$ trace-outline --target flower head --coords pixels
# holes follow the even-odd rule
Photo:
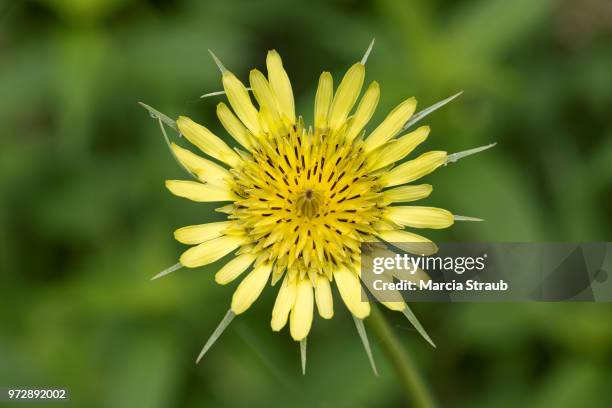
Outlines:
[[[429,127],[423,126],[411,131],[405,130],[419,119],[451,99],[446,100],[413,117],[417,101],[411,97],[399,103],[377,126],[368,126],[379,100],[380,88],[377,82],[371,82],[361,97],[369,48],[364,59],[350,67],[335,90],[331,74],[325,71],[320,77],[314,104],[314,125],[309,127],[296,115],[291,84],[278,53],[270,50],[266,58],[267,76],[255,69],[250,72],[249,83],[257,105],[253,102],[245,85],[213,56],[222,73],[222,82],[230,107],[222,102],[217,105],[217,114],[225,130],[236,140],[238,147],[233,149],[209,130],[186,117],[179,117],[175,123],[153,110],[157,116],[172,125],[206,156],[200,156],[175,144],[170,146],[178,161],[196,180],[168,180],[166,186],[175,195],[199,202],[229,202],[216,210],[228,215],[226,221],[183,227],[174,232],[178,241],[192,246],[181,255],[180,263],[159,275],[164,275],[181,267],[195,268],[212,263],[231,253],[236,255],[215,274],[216,283],[223,284],[242,278],[232,297],[230,311],[201,354],[206,351],[235,315],[243,313],[254,303],[268,283],[279,286],[271,320],[272,330],[279,331],[288,323],[292,339],[304,341],[311,328],[315,306],[321,318],[331,319],[334,311],[332,285],[336,286],[343,302],[355,318],[361,334],[366,335],[360,322],[370,313],[370,304],[362,299],[359,274],[362,243],[376,241],[429,243],[435,252],[435,245],[426,238],[404,229],[445,228],[454,224],[455,216],[445,209],[403,204],[427,197],[432,191],[431,184],[411,184],[443,165],[459,158],[442,151],[431,151],[397,165],[428,137]],[[422,328],[399,296],[396,302],[382,302],[393,310],[403,311],[423,333]]]

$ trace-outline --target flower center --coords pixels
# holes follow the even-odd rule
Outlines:
[[[285,270],[293,274],[329,274],[341,265],[346,265],[355,261],[359,254],[360,243],[370,238],[374,230],[373,225],[380,220],[381,206],[377,175],[369,175],[365,163],[366,156],[361,148],[362,142],[347,141],[342,132],[330,135],[323,135],[304,128],[302,122],[284,132],[277,131],[261,136],[251,150],[250,157],[245,154],[242,166],[231,171],[233,191],[240,198],[234,202],[230,211],[230,218],[235,219],[239,229],[250,238],[250,253],[261,253],[261,259],[274,261],[273,282],[281,278]]]
[[[299,193],[296,203],[297,210],[299,214],[308,218],[312,218],[317,215],[321,207],[323,200],[323,194],[311,188],[307,188]]]

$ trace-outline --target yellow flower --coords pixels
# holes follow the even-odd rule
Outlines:
[[[360,244],[371,241],[432,243],[427,239],[404,228],[448,228],[457,219],[451,212],[440,208],[404,205],[431,195],[432,187],[427,184],[410,184],[449,162],[482,149],[450,155],[443,151],[431,151],[397,165],[428,137],[429,127],[423,126],[411,131],[405,130],[421,118],[453,98],[448,99],[420,113],[411,121],[417,102],[411,97],[398,104],[380,124],[365,130],[379,102],[380,88],[377,82],[371,82],[360,99],[365,77],[365,63],[371,47],[362,60],[350,67],[334,91],[332,75],[326,71],[320,76],[314,104],[314,126],[308,126],[296,114],[292,87],[277,51],[270,51],[266,58],[267,76],[255,69],[250,72],[249,85],[257,104],[253,103],[246,86],[213,56],[222,73],[222,82],[230,107],[222,102],[217,105],[217,115],[224,128],[237,142],[237,148],[231,147],[205,127],[184,116],[174,121],[147,106],[156,117],[177,129],[183,136],[204,153],[204,157],[171,143],[172,154],[196,180],[168,180],[165,185],[175,195],[199,202],[230,202],[216,210],[228,215],[226,221],[183,227],[174,232],[178,242],[193,246],[180,255],[180,262],[157,276],[162,276],[182,267],[195,268],[213,263],[231,253],[236,255],[215,274],[216,282],[223,285],[241,279],[232,297],[230,310],[205,347],[199,358],[206,352],[233,318],[249,309],[269,283],[279,287],[271,318],[271,329],[278,332],[288,324],[291,337],[303,345],[312,325],[315,306],[320,317],[330,320],[334,313],[332,286],[336,286],[344,304],[353,315],[362,339],[367,348],[367,339],[361,321],[370,314],[370,304],[362,299],[360,279]],[[382,302],[392,310],[403,311],[427,339],[431,341],[400,296],[396,302]]]

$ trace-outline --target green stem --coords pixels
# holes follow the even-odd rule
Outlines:
[[[372,305],[370,319],[367,320],[374,331],[381,340],[381,345],[384,351],[394,368],[402,384],[407,397],[413,404],[413,406],[421,408],[431,408],[435,406],[432,398],[427,388],[412,359],[403,347],[399,340],[378,308]]]

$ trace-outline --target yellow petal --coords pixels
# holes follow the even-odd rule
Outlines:
[[[372,288],[370,292],[377,300],[388,308],[395,311],[402,311],[406,306],[404,301],[400,292],[396,290],[391,290],[377,291]],[[380,280],[384,283],[388,284],[393,282],[393,277],[389,272],[389,270],[385,270],[385,272],[381,274],[376,276],[376,280]],[[387,256],[394,256],[395,254],[389,251],[391,255],[384,255]],[[370,285],[374,283],[371,281]],[[380,254],[381,256],[384,254]]]
[[[333,94],[333,80],[332,75],[328,72],[323,72],[320,77],[315,98],[314,121],[316,129],[323,129],[327,128],[328,116]]]
[[[407,202],[416,201],[427,197],[431,194],[432,190],[432,186],[428,184],[423,184],[419,185],[408,185],[395,188],[387,190],[382,193],[382,198],[384,202],[392,203],[395,202]]]
[[[241,314],[249,308],[259,296],[263,290],[269,278],[272,268],[272,264],[268,263],[262,263],[254,268],[240,283],[233,295],[231,305],[231,310],[236,314]]]
[[[270,113],[274,117],[278,117],[278,112],[277,108],[278,104],[265,76],[258,69],[252,69],[249,76],[252,91],[260,107],[266,106]]]
[[[214,182],[218,184],[223,184],[230,174],[226,169],[211,161],[203,158],[186,149],[179,146],[174,143],[171,143],[171,148],[174,153],[181,164],[187,168],[191,172],[197,175],[200,180],[204,182]]]
[[[369,166],[369,170],[375,170],[396,162],[402,159],[412,152],[417,146],[427,139],[430,130],[429,126],[423,126],[395,140],[388,143],[383,147],[379,158],[376,162]]]
[[[222,78],[223,86],[231,106],[238,117],[244,124],[254,135],[258,135],[260,131],[256,108],[253,105],[247,90],[240,80],[233,74],[228,71],[224,71]]]
[[[228,133],[245,148],[249,148],[251,144],[249,132],[243,124],[225,104],[222,102],[217,105],[217,115],[220,121]]]
[[[290,332],[293,339],[299,341],[305,338],[308,334],[312,325],[314,300],[313,293],[313,289],[310,281],[308,277],[305,277],[298,282],[297,287],[295,303],[291,312],[290,321]]]
[[[176,240],[182,243],[192,245],[201,243],[221,236],[226,229],[231,225],[231,221],[226,221],[222,222],[216,222],[204,224],[187,226],[176,230],[174,236]]]
[[[438,249],[436,245],[428,239],[422,236],[407,231],[397,230],[388,230],[386,231],[380,231],[377,233],[378,237],[398,248],[410,253],[422,255],[431,255],[437,252]]]
[[[261,130],[263,133],[278,134],[278,126],[280,123],[273,115],[267,105],[263,105],[258,114],[259,121]]]
[[[278,110],[289,119],[291,123],[295,123],[295,111],[293,94],[291,84],[288,75],[284,69],[280,55],[274,50],[268,52],[266,61],[269,81],[271,87],[278,102]]]
[[[328,125],[332,130],[336,130],[342,126],[355,103],[358,97],[362,87],[365,75],[365,69],[364,65],[360,63],[356,63],[349,69],[343,78],[335,94],[330,111]]]
[[[240,161],[239,156],[224,142],[205,127],[196,123],[189,118],[181,115],[176,122],[181,133],[192,143],[202,150],[206,154],[231,166],[236,166]]]
[[[403,301],[381,301],[382,304],[391,310],[396,311],[403,311],[406,307],[406,303]]]
[[[219,284],[224,285],[231,282],[239,276],[253,263],[256,258],[256,255],[249,253],[245,253],[235,257],[223,266],[215,275],[215,281]]]
[[[431,279],[427,273],[422,269],[416,266],[411,262],[412,268],[415,268],[408,272],[406,269],[395,268],[388,271],[391,275],[399,280],[404,280],[413,282],[417,285],[420,280],[426,281]],[[394,252],[392,256],[396,256]]]
[[[404,163],[394,168],[380,178],[381,184],[388,187],[408,183],[416,180],[432,172],[447,161],[447,153],[443,151],[430,151],[414,159]]]
[[[285,326],[289,316],[289,314],[294,305],[297,291],[297,283],[294,279],[290,279],[288,274],[286,274],[278,293],[272,312],[271,325],[273,331],[280,331]]]
[[[416,99],[410,98],[401,103],[389,113],[385,119],[368,137],[364,145],[365,152],[369,152],[382,145],[397,134],[412,115],[416,107]]]
[[[379,101],[380,91],[379,85],[375,80],[369,86],[361,100],[346,134],[347,139],[352,140],[360,133],[371,118],[374,113]]]
[[[189,249],[182,254],[179,260],[183,266],[193,268],[213,263],[237,248],[241,245],[244,240],[244,237],[228,236],[222,236],[217,238],[207,241]]]
[[[333,298],[329,281],[327,277],[318,273],[315,279],[315,297],[318,311],[320,316],[325,319],[331,319],[333,316]]]
[[[442,229],[451,226],[454,222],[454,218],[451,212],[444,209],[434,207],[416,206],[396,206],[388,207],[384,213],[384,217],[399,225],[417,228],[423,228]]]
[[[204,184],[195,181],[175,180],[167,180],[165,183],[170,192],[177,196],[182,197],[198,202],[233,201],[239,199],[227,186],[212,184]]]
[[[362,292],[362,290],[358,276],[345,267],[343,266],[336,270],[333,275],[337,286],[344,303],[353,315],[358,318],[363,319],[369,315],[370,311],[370,305],[368,301],[363,301],[361,296],[365,296]]]

